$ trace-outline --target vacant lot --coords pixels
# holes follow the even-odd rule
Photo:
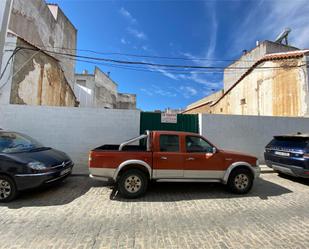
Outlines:
[[[7,248],[309,248],[309,181],[282,178],[274,174],[264,174],[257,182],[252,192],[246,196],[239,196],[230,194],[225,191],[223,186],[216,184],[182,184],[176,183],[153,184],[145,197],[137,200],[122,200],[113,189],[100,182],[94,181],[86,177],[71,177],[64,183],[59,186],[46,188],[24,193],[15,202],[0,205],[0,248]]]

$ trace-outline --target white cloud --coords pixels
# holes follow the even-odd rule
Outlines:
[[[213,59],[215,55],[217,39],[217,36],[218,24],[214,2],[211,2],[214,4],[212,4],[210,9],[211,17],[211,23],[212,25],[209,34],[212,34],[207,37],[210,37],[209,43],[206,52],[206,58],[209,59]]]
[[[139,89],[144,92],[149,96],[160,95],[160,96],[169,97],[175,97],[178,95],[173,91],[169,91],[167,87],[165,88],[160,87],[155,85],[151,85],[151,87],[147,89],[145,88]]]
[[[190,98],[196,95],[197,95],[198,91],[194,88],[190,86],[181,86],[180,89],[182,93],[185,98]]]
[[[125,38],[121,38],[121,40],[120,40],[122,44],[125,44],[123,45],[128,44],[128,42]]]
[[[174,80],[178,80],[178,76],[175,74],[171,73],[166,70],[156,66],[149,66],[148,68],[152,71],[156,71],[161,73],[165,76],[169,78]]]
[[[153,96],[153,92],[150,91],[144,88],[140,89],[141,91],[146,93],[147,95],[152,96]]]
[[[128,27],[127,30],[130,34],[137,38],[142,40],[146,40],[147,38],[146,34],[143,32],[131,27]]]
[[[132,24],[136,24],[137,22],[137,20],[132,16],[130,12],[123,7],[119,10],[119,11],[121,15],[131,22]]]
[[[274,41],[277,36],[287,27],[293,29],[289,36],[289,41],[290,45],[302,48],[309,48],[309,20],[308,16],[309,10],[309,5],[307,0],[283,1],[275,1],[277,0],[269,1],[262,0],[252,8],[248,13],[247,17],[237,29],[231,32],[232,36],[228,38],[231,42],[231,50],[232,56],[239,53],[244,49],[249,49],[248,44],[254,45],[256,40],[270,40]]]

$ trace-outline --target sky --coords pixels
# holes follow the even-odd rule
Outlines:
[[[78,54],[90,56],[130,61],[137,61],[149,63],[225,67],[241,56],[243,50],[249,50],[255,47],[256,41],[274,40],[284,28],[289,27],[292,31],[289,36],[289,44],[301,48],[309,48],[309,0],[244,0],[172,1],[118,1],[88,0],[52,0],[57,3],[78,31],[77,44]],[[145,111],[185,108],[189,104],[202,98],[223,87],[223,76],[222,71],[208,71],[175,69],[170,70],[163,67],[153,66],[142,67],[138,66],[125,67],[113,64],[98,62],[97,66],[104,72],[110,72],[110,76],[118,85],[119,92],[128,93],[135,93],[137,97],[137,107]],[[76,62],[76,72],[82,72],[85,68],[91,73],[94,69],[94,64],[82,62]],[[93,50],[100,53],[90,53],[81,50]]]

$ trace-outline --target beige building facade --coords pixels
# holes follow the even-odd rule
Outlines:
[[[188,106],[184,113],[203,113],[224,114],[247,115],[282,116],[301,117],[305,117],[309,116],[309,83],[308,78],[309,50],[290,49],[292,50],[279,53],[272,53],[261,56],[249,67],[247,67],[233,84],[230,83],[230,79],[226,78],[226,70],[225,73],[225,87],[222,96],[212,95]],[[207,101],[207,98],[212,98],[216,101]]]

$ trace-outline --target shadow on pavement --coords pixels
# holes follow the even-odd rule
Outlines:
[[[289,193],[293,192],[292,191],[282,186],[272,182],[260,178],[256,180],[254,185],[252,189],[248,194],[244,195],[240,195],[231,193],[227,191],[226,186],[219,183],[151,183],[146,194],[146,195],[140,198],[136,199],[126,199],[121,197],[115,189],[111,192],[110,199],[112,200],[126,202],[164,202],[188,200],[209,199],[236,198],[258,197],[263,200],[265,200],[269,197],[273,196],[277,196]]]
[[[104,187],[108,185],[103,182],[97,181],[84,176],[71,176],[64,181],[55,184],[42,187],[25,191],[20,192],[16,199],[9,203],[0,203],[0,207],[5,206],[12,209],[17,209],[25,207],[55,206],[60,205],[64,205],[69,203],[82,196],[89,191],[90,188],[97,187]]]
[[[295,176],[286,175],[279,173],[278,176],[285,179],[290,180],[294,182],[295,182],[305,185],[309,186],[309,178],[293,177]]]
[[[249,194],[241,195],[233,194],[227,191],[224,185],[217,183],[151,183],[145,196],[137,199],[126,199],[121,197],[113,186],[107,183],[94,180],[84,176],[73,176],[68,178],[63,182],[53,185],[27,191],[21,192],[17,199],[9,203],[0,203],[0,207],[3,206],[12,209],[17,209],[25,207],[34,207],[55,206],[68,204],[87,193],[92,188],[102,188],[107,187],[111,188],[110,200],[114,201],[129,202],[168,202],[188,200],[210,199],[239,198],[258,197],[263,200],[264,200],[272,196],[278,196],[292,192],[292,191],[282,186],[264,179],[260,178],[256,180],[253,188]],[[298,181],[302,181],[304,179],[297,179]],[[307,183],[309,186],[309,181]]]

